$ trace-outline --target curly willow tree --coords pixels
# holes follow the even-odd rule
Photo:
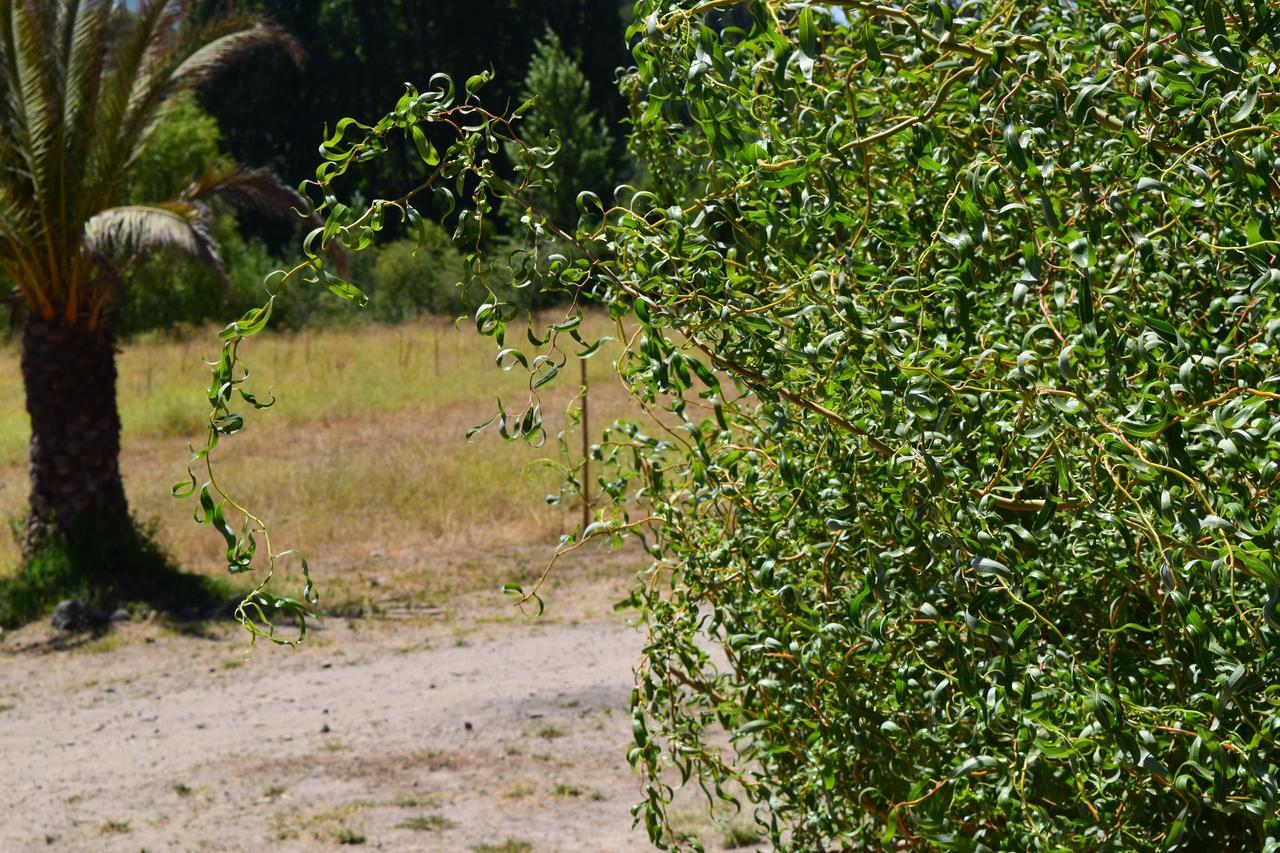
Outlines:
[[[807,850],[896,845],[965,849],[1280,849],[1279,531],[1280,511],[1280,268],[1276,256],[1279,13],[1262,0],[906,3],[640,0],[631,34],[636,65],[622,80],[632,104],[632,147],[649,185],[619,188],[610,202],[583,193],[577,224],[554,223],[528,201],[554,145],[518,142],[518,123],[481,107],[475,77],[461,94],[440,78],[372,126],[344,120],[323,146],[325,161],[306,188],[328,222],[308,240],[309,260],[272,284],[300,276],[358,298],[323,262],[329,245],[366,246],[387,221],[421,222],[415,201],[436,194],[447,200],[458,241],[471,242],[496,203],[520,206],[533,237],[550,233],[574,253],[515,264],[517,285],[540,273],[570,301],[564,321],[511,332],[515,310],[493,299],[475,313],[476,329],[497,343],[499,366],[530,371],[530,398],[491,421],[506,437],[542,437],[538,389],[596,347],[579,328],[585,303],[607,306],[625,345],[616,369],[653,418],[613,426],[594,449],[599,487],[612,503],[562,547],[636,534],[655,559],[633,595],[649,631],[633,697],[635,743],[628,756],[647,781],[636,814],[658,846],[697,846],[667,820],[675,784],[699,784],[712,801],[738,802],[778,847]],[[334,180],[397,145],[415,145],[430,176],[407,195],[354,209],[336,200]],[[239,343],[263,323],[270,306],[226,330],[226,354],[215,368],[210,442],[241,423],[229,407]],[[236,536],[216,487],[203,498],[241,567],[260,527],[252,515]],[[260,592],[257,616],[277,599]]]

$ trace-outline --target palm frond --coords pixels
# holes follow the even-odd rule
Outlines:
[[[64,70],[61,128],[67,142],[68,164],[75,166],[77,176],[89,167],[89,153],[92,144],[108,51],[107,39],[113,7],[113,0],[85,0],[72,4],[64,24],[61,64]]]
[[[231,286],[215,240],[208,229],[200,207],[189,203],[178,203],[120,206],[101,211],[89,219],[84,228],[84,247],[88,253],[110,257],[125,254],[137,256],[161,249],[178,249],[195,257],[212,272],[226,291],[230,291]]]
[[[299,66],[304,60],[304,53],[299,42],[285,29],[257,16],[243,15],[230,15],[218,18],[202,26],[183,33],[173,53],[182,60],[172,70],[172,77],[186,87],[199,86],[230,63],[251,51],[266,47],[280,48]]]
[[[128,157],[129,147],[122,147],[120,129],[124,126],[135,88],[157,45],[163,41],[166,30],[172,28],[172,7],[168,0],[144,0],[134,12],[123,19],[122,29],[114,40],[109,53],[109,69],[102,84],[99,132],[95,137],[92,157],[98,165],[96,171],[100,177],[119,167],[121,155]]]
[[[184,201],[200,204],[215,200],[224,201],[240,209],[249,210],[272,217],[284,219],[294,215],[302,217],[307,215],[308,203],[295,189],[282,182],[271,169],[236,166],[208,169],[182,192],[180,198]]]
[[[308,201],[293,188],[282,182],[271,169],[236,166],[208,170],[180,194],[181,200],[202,206],[216,200],[226,202],[237,208],[280,219],[298,218],[310,227],[321,227],[325,221],[313,211]],[[338,241],[334,241],[329,250],[329,255],[340,275],[347,273],[347,258]]]
[[[9,106],[8,123],[16,155],[12,179],[6,182],[10,197],[33,213],[45,241],[58,247],[65,244],[66,230],[59,215],[58,167],[61,161],[55,144],[59,125],[58,96],[59,72],[56,63],[57,7],[37,0],[13,0],[5,4],[0,39]],[[50,252],[45,262],[47,286],[55,300],[64,298],[70,263],[66,252]]]
[[[300,61],[301,50],[296,41],[285,30],[255,15],[229,15],[220,17],[202,26],[186,28],[178,27],[156,41],[134,79],[127,106],[115,138],[114,160],[126,167],[133,162],[150,139],[155,128],[168,115],[168,109],[183,95],[192,91],[229,63],[254,49],[277,45]]]

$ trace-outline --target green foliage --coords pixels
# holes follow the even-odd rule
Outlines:
[[[202,109],[190,95],[177,100],[168,110],[153,132],[149,141],[132,164],[127,175],[126,195],[130,203],[142,203],[150,200],[174,197],[209,169],[225,168],[232,163],[222,150],[222,134],[215,119]]]
[[[117,310],[112,322],[121,335],[131,335],[150,330],[196,325],[226,316],[227,312],[245,311],[262,298],[262,275],[280,264],[260,239],[244,239],[236,219],[228,212],[217,216],[210,229],[225,258],[227,286],[222,286],[208,268],[195,259],[181,255],[167,254],[153,255],[138,265],[128,277],[128,298]]]
[[[401,240],[386,245],[377,252],[368,283],[371,300],[368,310],[373,318],[386,322],[403,321],[421,313],[449,314],[455,316],[468,311],[465,295],[458,286],[463,278],[463,260],[442,228],[434,223],[425,223],[421,240]]]
[[[126,336],[149,330],[201,324],[225,316],[228,311],[243,312],[261,299],[263,275],[279,264],[260,240],[243,238],[238,220],[226,205],[217,204],[207,227],[223,261],[224,281],[196,257],[166,252],[144,254],[136,265],[124,272],[127,297],[117,308],[112,323],[117,332]],[[128,173],[127,200],[133,205],[154,199],[176,197],[207,172],[226,172],[234,166],[222,149],[222,134],[215,120],[190,97],[180,100],[168,111]]]
[[[343,121],[326,143],[313,190],[328,224],[312,238],[305,275],[350,298],[359,295],[325,269],[322,248],[336,241],[355,249],[373,242],[388,215],[415,221],[414,199],[431,190],[461,205],[454,237],[470,242],[498,199],[530,207],[530,247],[550,237],[575,244],[581,255],[516,270],[574,301],[564,321],[511,332],[519,311],[496,298],[475,311],[476,331],[495,339],[500,366],[528,368],[529,396],[489,422],[507,438],[543,439],[539,390],[595,346],[581,337],[576,302],[594,298],[631,327],[618,371],[654,420],[614,425],[598,442],[596,489],[611,502],[564,549],[601,537],[641,536],[655,561],[631,600],[643,610],[649,640],[633,697],[633,762],[648,780],[636,815],[659,847],[677,843],[667,819],[674,778],[727,800],[737,789],[774,847],[799,850],[929,846],[948,849],[1280,849],[1280,610],[1280,495],[1280,272],[1271,217],[1279,194],[1275,98],[1280,13],[1262,2],[900,3],[640,0],[631,32],[636,69],[623,83],[632,103],[632,148],[653,182],[651,192],[625,188],[573,227],[548,220],[531,201],[553,152],[519,143],[510,124],[475,102],[483,75],[458,92],[443,78],[372,126]],[[417,150],[434,177],[399,199],[353,209],[330,194],[339,177],[392,148]],[[511,173],[492,157],[506,143],[520,150]],[[448,146],[413,145],[425,132],[452,133]],[[230,365],[245,328],[229,327]],[[536,605],[537,589],[508,591]]]

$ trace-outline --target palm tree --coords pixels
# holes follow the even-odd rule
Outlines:
[[[111,328],[112,309],[125,297],[124,273],[148,252],[170,247],[192,253],[226,281],[218,249],[210,234],[211,205],[218,198],[275,212],[303,206],[302,200],[265,171],[237,168],[206,174],[170,198],[127,204],[128,173],[172,107],[223,66],[252,49],[271,44],[297,54],[297,46],[285,32],[261,18],[228,14],[198,25],[191,19],[188,0],[149,0],[123,5],[113,0],[0,0],[0,268],[12,281],[23,319],[21,366],[31,423],[28,549],[37,549],[54,537],[75,538],[79,531],[127,533],[133,529],[119,468],[120,424],[116,396],[115,342]]]

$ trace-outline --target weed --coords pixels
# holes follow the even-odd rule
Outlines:
[[[102,824],[100,828],[103,833],[122,834],[126,834],[133,831],[132,821],[128,820],[113,820],[109,819]]]
[[[344,752],[348,747],[338,738],[331,738],[324,741],[322,749],[327,752]]]
[[[424,832],[432,832],[444,830],[453,826],[452,822],[440,815],[424,815],[406,819],[397,824],[395,828]]]
[[[516,782],[506,788],[502,793],[503,798],[515,800],[527,797],[535,793],[535,789],[529,784],[522,782]]]
[[[560,783],[551,790],[551,795],[555,797],[577,797],[581,795],[582,791],[577,786]]]
[[[347,826],[343,826],[333,832],[334,841],[341,845],[361,845],[366,843],[367,837],[362,833]]]
[[[558,726],[549,724],[542,727],[537,730],[536,735],[541,738],[549,740],[560,738],[565,736],[566,732]]]
[[[531,843],[512,839],[508,839],[500,844],[480,844],[472,846],[470,849],[473,853],[532,853],[533,848]]]
[[[439,800],[434,796],[403,795],[394,801],[395,806],[401,808],[422,808],[435,806]]]
[[[291,823],[290,816],[282,814],[276,814],[271,818],[272,832],[271,830],[272,840],[279,841],[295,840],[299,838],[299,833],[298,828]]]
[[[125,640],[119,633],[108,633],[70,649],[70,654],[99,654],[115,651],[125,645]]]
[[[264,798],[272,800],[280,798],[287,790],[282,786],[276,785],[270,785],[264,789],[263,794]]]
[[[179,796],[185,798],[191,796],[193,792],[193,789],[184,783],[178,783],[173,786],[174,792]]]

